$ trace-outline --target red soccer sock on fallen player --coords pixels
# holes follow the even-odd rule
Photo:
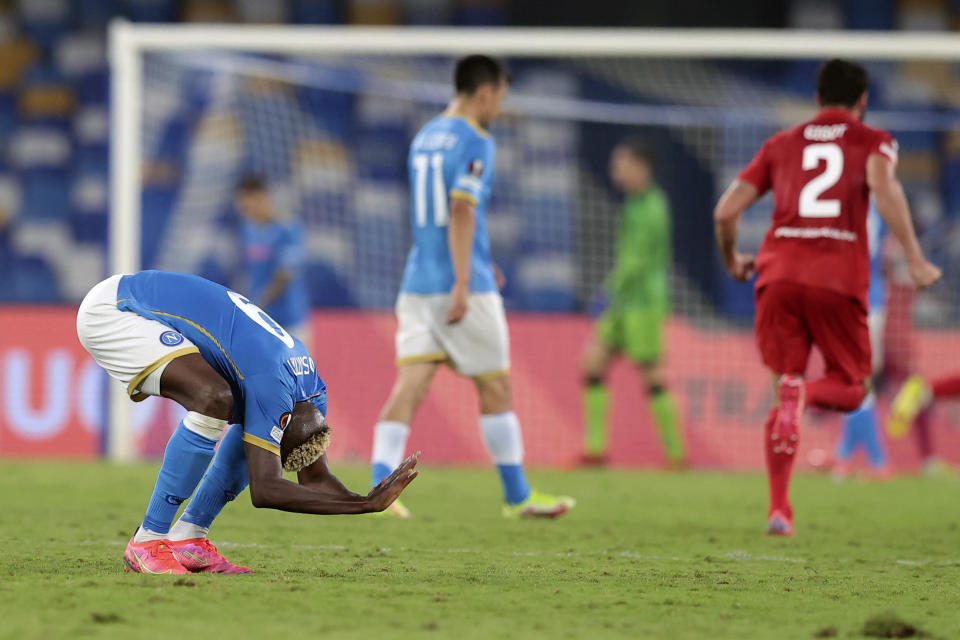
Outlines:
[[[818,380],[806,382],[806,400],[807,404],[830,410],[847,412],[856,410],[863,401],[866,391],[862,384],[850,384],[843,381],[831,378],[823,378]]]
[[[948,376],[932,380],[930,384],[934,399],[956,397],[960,396],[960,376]]]

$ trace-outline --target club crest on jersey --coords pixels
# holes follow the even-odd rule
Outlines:
[[[179,345],[184,341],[184,337],[179,333],[175,331],[164,331],[159,337],[160,341],[163,345],[171,347]]]
[[[468,172],[472,175],[479,178],[483,175],[484,168],[484,164],[482,160],[478,158],[471,161],[468,167]]]

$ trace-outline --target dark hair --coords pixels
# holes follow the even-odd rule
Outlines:
[[[639,136],[629,136],[621,141],[617,146],[626,149],[634,158],[644,162],[653,168],[655,161],[655,155],[650,145],[647,140]]]
[[[259,192],[264,192],[267,190],[266,183],[262,177],[252,174],[247,174],[237,184],[235,188],[236,192],[244,192],[248,193]]]
[[[508,84],[512,81],[512,77],[502,62],[486,55],[473,54],[463,57],[457,61],[454,74],[454,81],[456,92],[460,94],[472,95],[483,85],[492,83],[498,85],[504,82]]]
[[[866,69],[860,64],[846,60],[834,58],[823,63],[818,72],[817,79],[817,94],[820,104],[824,106],[841,106],[849,108],[854,106],[859,99],[868,89],[869,79]]]
[[[296,402],[289,418],[281,416],[281,422],[286,418],[287,425],[282,426],[283,434],[281,438],[280,447],[281,463],[285,471],[298,471],[310,465],[322,456],[330,442],[330,430],[323,415],[314,405],[307,401]]]

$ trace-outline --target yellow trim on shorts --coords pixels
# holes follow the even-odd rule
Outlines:
[[[510,369],[506,368],[501,370],[485,373],[473,376],[469,376],[474,380],[481,381],[491,380],[505,376],[509,374]]]
[[[190,319],[174,314],[154,310],[150,310],[150,313],[176,318],[186,322],[201,332],[217,346],[231,365],[240,380],[244,380],[244,377],[240,372],[236,365],[219,342],[203,327]]]
[[[465,200],[475,205],[477,204],[477,199],[473,195],[468,192],[457,189],[449,191],[449,197],[452,199],[458,199]]]
[[[199,353],[199,349],[195,346],[190,346],[176,350],[165,355],[146,367],[138,374],[133,379],[128,386],[127,391],[128,395],[136,402],[141,401],[147,397],[146,394],[138,393],[138,388],[148,376],[161,366],[171,361],[176,358],[192,353]]]
[[[243,441],[280,456],[280,449],[278,445],[254,435],[244,432],[242,439]]]
[[[443,352],[436,352],[434,353],[403,357],[396,360],[396,365],[399,366],[430,362],[442,362],[448,360],[447,354]]]

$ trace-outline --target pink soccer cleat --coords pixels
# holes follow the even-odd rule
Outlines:
[[[792,520],[783,513],[779,511],[774,511],[770,516],[768,522],[767,534],[773,536],[790,537],[794,535]]]
[[[773,453],[780,453],[790,456],[795,455],[799,438],[799,427],[805,404],[805,389],[803,379],[798,376],[784,374],[786,375],[781,376],[778,392],[780,404],[776,419],[771,434],[771,438],[774,442]]]
[[[152,574],[165,574],[169,575],[189,573],[176,559],[166,541],[160,540],[153,540],[141,543],[137,543],[131,538],[124,552],[125,571]]]
[[[195,573],[243,574],[250,574],[255,573],[251,569],[231,563],[219,553],[216,547],[206,538],[193,538],[179,541],[165,541],[170,548],[174,557],[187,571]]]

